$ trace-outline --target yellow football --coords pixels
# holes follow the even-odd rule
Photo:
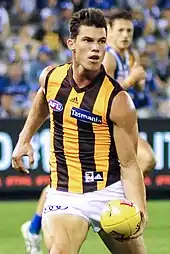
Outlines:
[[[127,238],[131,236],[138,231],[139,228],[141,223],[141,215],[139,210],[135,204],[125,199],[113,200],[107,203],[106,207],[103,211],[101,215],[101,225],[103,229],[106,233],[111,233],[115,234],[115,237],[122,238]]]

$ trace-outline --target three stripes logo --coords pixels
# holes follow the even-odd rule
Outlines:
[[[71,99],[70,98],[70,102],[72,102],[76,104],[78,104],[78,99],[79,98],[75,97]]]

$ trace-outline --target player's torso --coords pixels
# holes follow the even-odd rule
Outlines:
[[[85,88],[81,89],[77,86],[72,77],[72,70],[70,65],[63,65],[54,70],[49,77],[46,96],[49,105],[51,126],[50,128],[51,136],[50,167],[51,171],[51,184],[53,188],[63,191],[81,193],[98,190],[104,188],[120,179],[120,169],[113,137],[113,125],[109,120],[109,114],[112,100],[120,88],[116,88],[105,74],[104,69],[96,78],[94,82]]]
[[[108,46],[107,45],[107,50],[114,58],[116,62],[116,69],[114,75],[114,79],[119,80],[124,79],[128,77],[130,73],[130,70],[134,63],[134,56],[132,51],[128,50],[124,53],[124,57],[121,57],[112,47]],[[143,90],[139,90],[136,86],[131,86],[127,91],[131,97],[137,109],[140,108],[144,107],[149,106],[150,102],[148,98],[148,90],[145,86]]]
[[[133,64],[133,56],[128,50],[125,52],[123,57],[119,55],[119,53],[115,51],[116,50],[109,46],[107,46],[107,52],[111,54],[114,58],[116,62],[116,69],[114,73],[114,79],[118,80],[123,78],[124,79],[128,77],[130,73],[130,69]]]

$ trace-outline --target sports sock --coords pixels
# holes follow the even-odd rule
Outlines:
[[[41,229],[41,223],[42,217],[36,214],[35,214],[33,218],[32,219],[29,229],[29,231],[33,234],[39,234]]]

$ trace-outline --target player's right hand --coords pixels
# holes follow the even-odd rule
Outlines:
[[[28,156],[29,158],[29,163],[30,167],[34,164],[33,151],[32,145],[29,143],[24,143],[18,142],[12,154],[12,167],[16,169],[17,171],[22,172],[28,174],[29,174],[29,172],[24,165],[22,160],[23,156]]]
[[[147,213],[145,213],[141,212],[141,224],[139,229],[135,234],[130,237],[132,239],[136,238],[142,235],[146,226],[147,226],[148,222],[148,217]]]
[[[146,74],[147,76],[146,72],[142,66],[138,65],[135,63],[132,67],[130,72],[130,76],[133,81],[134,85],[135,84],[141,81],[141,80],[145,80],[146,78]]]

